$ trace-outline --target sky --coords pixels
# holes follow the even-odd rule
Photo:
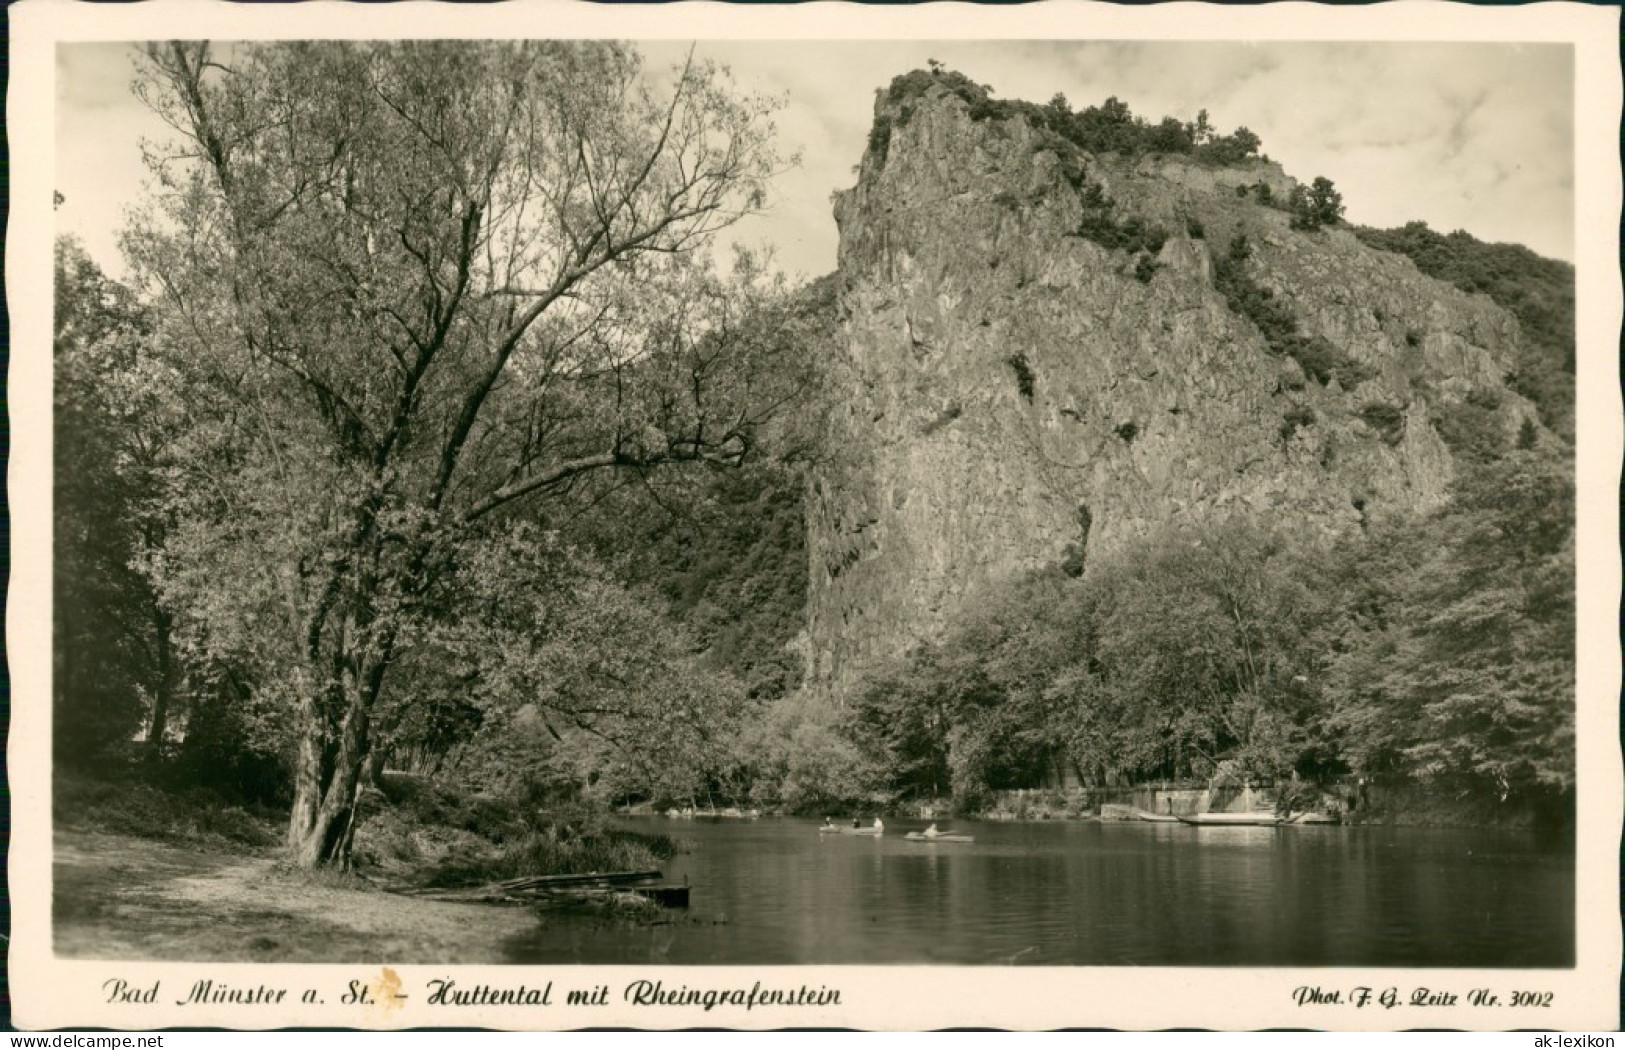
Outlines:
[[[1574,63],[1567,44],[1049,41],[748,42],[696,44],[697,54],[729,66],[739,87],[784,98],[776,117],[781,152],[800,154],[800,163],[777,178],[767,212],[746,221],[731,234],[744,244],[771,245],[781,268],[810,278],[834,269],[837,237],[829,195],[852,184],[872,118],[874,93],[893,77],[935,59],[993,88],[995,97],[1044,101],[1061,91],[1076,109],[1115,96],[1152,121],[1171,115],[1187,121],[1203,108],[1222,132],[1243,124],[1263,138],[1262,150],[1303,182],[1324,174],[1342,191],[1350,222],[1387,227],[1419,219],[1443,233],[1462,228],[1483,240],[1521,243],[1543,255],[1570,261],[1574,258]],[[139,143],[169,132],[132,94],[133,49],[122,44],[72,44],[58,48],[57,190],[66,198],[56,215],[61,232],[76,235],[110,274],[124,273],[116,243],[125,210],[141,198],[145,176]],[[642,45],[651,68],[679,63],[689,45],[659,43]]]

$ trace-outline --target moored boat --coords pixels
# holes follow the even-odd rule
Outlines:
[[[1135,815],[1136,819],[1143,822],[1162,823],[1179,823],[1179,816],[1172,814],[1158,814],[1149,812],[1142,810],[1136,810]]]
[[[1240,812],[1208,812],[1176,816],[1179,821],[1186,824],[1201,826],[1274,826],[1284,823],[1283,819],[1271,811],[1244,811]]]

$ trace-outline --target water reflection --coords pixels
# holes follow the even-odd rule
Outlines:
[[[818,835],[812,822],[766,819],[752,822],[684,822],[674,832],[696,847],[668,865],[668,874],[693,884],[693,908],[669,925],[627,928],[617,924],[555,917],[516,935],[506,947],[512,962],[672,963],[677,964],[940,963],[995,965],[1190,965],[1554,967],[1574,964],[1573,840],[1542,841],[1527,833],[1456,829],[1192,827],[1160,824],[957,824],[977,837],[972,844],[907,842],[896,832],[882,838]]]

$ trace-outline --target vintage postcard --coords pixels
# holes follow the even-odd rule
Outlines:
[[[8,132],[15,147],[6,277],[11,311],[12,1000],[22,1028],[1004,1028],[1615,1029],[1620,1016],[1617,468],[1619,11],[1596,6],[834,5],[97,5],[35,1],[15,7]]]

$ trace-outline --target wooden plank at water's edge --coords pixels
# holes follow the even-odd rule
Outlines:
[[[535,876],[519,878],[494,884],[498,888],[505,890],[560,887],[575,885],[590,885],[594,884],[621,885],[659,879],[663,874],[657,870],[638,872],[620,872]]]
[[[624,872],[537,876],[527,877],[473,887],[457,888],[416,888],[404,887],[392,890],[403,895],[433,899],[487,902],[499,902],[511,899],[515,894],[542,893],[558,890],[628,887],[661,879],[662,874],[658,869],[640,872]]]
[[[685,908],[689,906],[690,886],[671,884],[650,885],[646,884],[614,886],[604,883],[586,883],[576,882],[560,886],[502,891],[493,886],[461,891],[421,890],[401,891],[415,898],[451,902],[502,905],[534,905],[560,901],[580,901],[606,899],[621,894],[630,894],[645,898],[664,908]]]

